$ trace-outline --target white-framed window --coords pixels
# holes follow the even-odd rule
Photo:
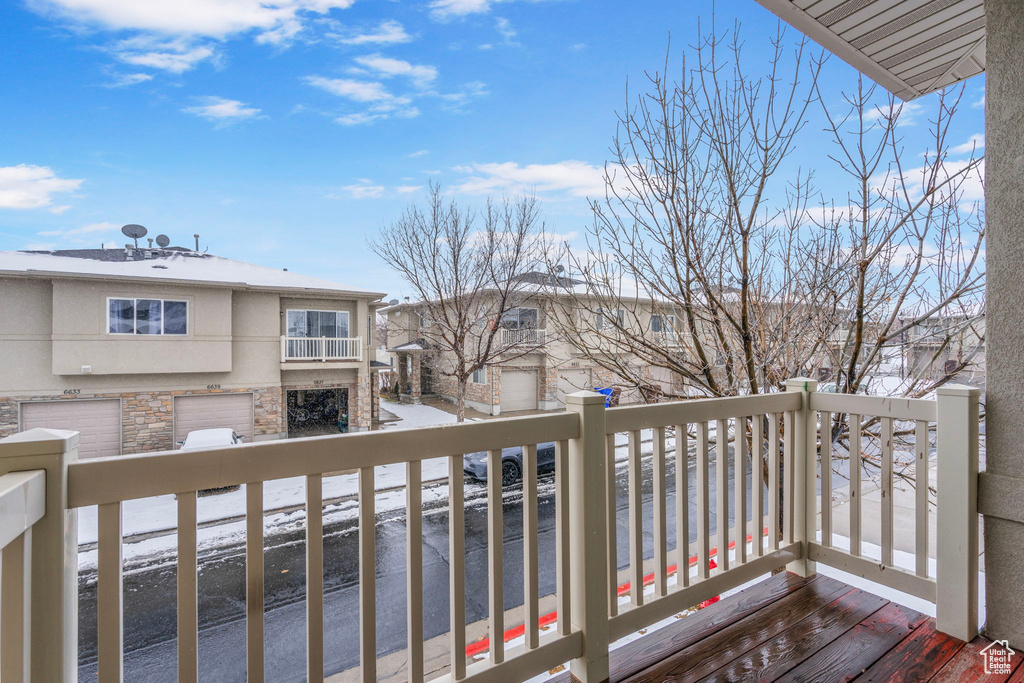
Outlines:
[[[525,307],[516,307],[508,310],[502,315],[501,322],[501,327],[507,329],[538,329],[539,313],[537,308]]]
[[[291,338],[314,338],[318,337],[335,338],[349,338],[349,313],[345,311],[303,310],[296,310],[288,309],[287,314],[287,336]]]
[[[662,334],[672,334],[675,330],[675,315],[660,315],[656,314],[651,316],[650,326],[651,332]]]
[[[426,329],[432,327],[432,322],[429,309],[424,308],[418,314],[420,322],[420,329]]]
[[[487,382],[487,374],[486,367],[482,367],[475,370],[472,374],[472,383],[479,384],[483,384]]]
[[[188,302],[180,300],[169,300],[146,298],[121,298],[109,297],[107,301],[108,323],[108,333],[123,335],[165,335],[182,336],[188,334]]]
[[[624,326],[625,317],[625,313],[624,309],[598,309],[596,319],[596,328],[599,330],[614,327],[613,319],[617,319],[619,326]]]

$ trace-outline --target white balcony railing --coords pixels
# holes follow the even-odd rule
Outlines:
[[[255,443],[227,448],[76,460],[78,437],[75,433],[35,430],[0,440],[0,471],[45,469],[45,516],[31,534],[32,591],[31,678],[59,683],[73,680],[76,669],[76,508],[98,505],[97,586],[98,680],[122,681],[123,659],[122,503],[133,499],[176,494],[177,524],[177,648],[179,681],[197,681],[197,490],[245,484],[246,526],[246,667],[248,681],[263,681],[265,660],[263,481],[302,476],[306,483],[306,644],[308,681],[324,681],[323,477],[326,473],[355,470],[357,482],[360,678],[367,683],[377,680],[377,629],[408,629],[407,679],[419,683],[434,672],[425,671],[422,460],[448,457],[449,557],[465,556],[463,453],[488,451],[487,568],[471,569],[485,573],[489,587],[490,655],[470,665],[466,656],[466,565],[450,562],[450,660],[445,681],[523,681],[566,662],[581,681],[608,680],[609,643],[781,567],[807,576],[819,561],[935,603],[938,629],[968,641],[977,633],[977,541],[978,389],[946,386],[935,401],[816,393],[816,381],[791,379],[785,393],[604,409],[604,397],[587,392],[568,396],[568,412],[436,427]],[[831,438],[817,439],[837,412],[876,434],[882,486],[880,558],[866,558],[861,544],[860,467],[852,467],[849,550],[833,537]],[[404,465],[406,510],[407,615],[377,626],[374,467]],[[537,443],[555,442],[555,629],[540,631]],[[893,556],[894,428],[915,435],[916,503],[915,568],[897,568]],[[505,567],[501,449],[523,445],[523,554],[520,568]],[[628,599],[618,591],[615,455],[616,438],[628,450]],[[522,646],[505,650],[504,571],[523,573],[525,626]],[[38,520],[39,492],[28,498],[33,514],[5,503],[7,475],[0,478],[0,544]],[[928,500],[930,484],[937,488],[937,572],[929,568]],[[8,546],[3,551],[3,652],[8,653],[10,592]],[[681,533],[675,549],[668,546],[670,514],[676,529],[690,529],[690,490],[696,497],[696,547]],[[645,518],[649,514],[653,546],[653,585],[644,586]],[[936,423],[937,480],[929,481],[929,423]],[[644,482],[641,430],[651,437],[652,481]],[[729,509],[754,511],[712,530],[711,521],[729,519]],[[729,482],[730,459],[734,472],[751,471],[750,505],[743,475]],[[644,489],[654,491],[651,512],[645,512]],[[675,496],[669,496],[668,464],[673,464]],[[856,463],[861,445],[854,438],[851,455]]]
[[[281,336],[281,362],[292,361],[318,361],[363,360],[363,346],[361,338],[306,337],[293,337]]]
[[[531,346],[543,346],[547,342],[546,334],[546,330],[542,329],[529,328],[513,329],[502,328],[501,333],[501,342],[503,346],[512,346],[516,345]]]

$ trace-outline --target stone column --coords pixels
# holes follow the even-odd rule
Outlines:
[[[1021,579],[1024,575],[1024,308],[1019,304],[1024,294],[1019,266],[1024,260],[1024,155],[1024,52],[1021,48],[1021,38],[1024,34],[1024,17],[1019,0],[985,0],[987,35],[986,117],[986,191],[988,282],[987,340],[987,473],[979,480],[979,507],[984,516],[984,538],[987,615],[986,633],[990,638],[1008,639],[1014,647],[1024,647],[1024,592]],[[980,78],[970,84],[980,86]]]
[[[421,377],[421,366],[422,360],[421,355],[417,353],[413,353],[408,356],[412,359],[412,371],[409,380],[411,384],[409,395],[414,403],[419,403],[422,394]]]

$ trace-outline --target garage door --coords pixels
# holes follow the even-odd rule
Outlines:
[[[509,370],[503,369],[501,375],[501,413],[537,409],[538,405],[538,398],[537,373],[533,371]]]
[[[178,442],[183,441],[189,432],[202,429],[221,428],[230,428],[246,438],[246,442],[252,442],[254,433],[253,398],[252,393],[223,394],[184,396],[175,397],[174,402],[175,448]]]
[[[564,404],[566,395],[580,391],[592,389],[591,369],[567,369],[559,370],[557,392],[557,399]]]
[[[81,459],[121,454],[121,403],[119,399],[107,400],[69,400],[46,402],[26,402],[21,405],[21,430],[41,428],[73,430],[80,432],[79,457]]]

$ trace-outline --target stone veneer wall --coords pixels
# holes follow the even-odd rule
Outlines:
[[[285,431],[280,386],[236,389],[198,390],[80,394],[76,395],[48,395],[12,398],[0,398],[0,437],[14,434],[18,429],[18,402],[91,399],[120,399],[122,412],[122,453],[127,454],[168,450],[174,448],[173,419],[173,401],[176,396],[234,393],[254,393],[254,435],[276,434]]]

